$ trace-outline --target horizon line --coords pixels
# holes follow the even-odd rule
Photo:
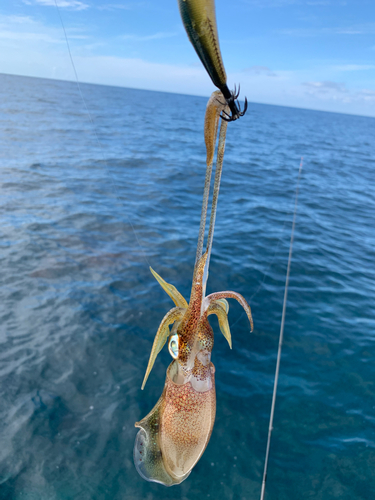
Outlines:
[[[165,91],[146,88],[140,88],[109,84],[80,81],[78,82],[74,79],[64,79],[47,77],[43,77],[20,74],[6,73],[0,72],[0,76],[6,76],[24,78],[28,78],[61,82],[66,83],[89,85],[109,87],[121,89],[138,90],[148,92],[152,92],[177,95],[196,97],[209,98],[209,96],[201,94],[189,94],[178,92]],[[262,102],[252,101],[248,99],[248,103],[252,104],[285,108],[302,110],[307,111],[312,111],[320,113],[327,113],[340,115],[353,116],[374,119],[375,115],[371,115],[352,113],[337,111],[331,111],[322,109],[310,108]]]

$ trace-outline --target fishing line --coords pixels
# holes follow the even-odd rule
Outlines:
[[[251,303],[252,299],[257,295],[263,286],[268,276],[268,274],[271,268],[276,256],[283,234],[286,225],[286,221],[284,221],[283,226],[281,230],[281,234],[277,242],[276,248],[274,252],[273,256],[269,263],[267,268],[263,275],[263,278],[258,287],[251,297],[249,298],[248,302]],[[237,324],[242,318],[242,317],[246,314],[242,311],[240,315],[236,320],[235,322],[230,325],[231,328]]]
[[[296,190],[294,211],[293,220],[290,243],[288,262],[285,285],[284,297],[280,330],[278,350],[273,392],[271,408],[267,443],[263,476],[260,500],[264,500],[268,466],[270,446],[273,424],[275,407],[278,385],[281,356],[284,331],[286,309],[288,290],[290,270],[291,266],[293,243],[298,201],[298,196],[301,173],[303,165],[303,157],[301,157]]]
[[[109,174],[111,177],[114,184],[115,184],[114,180],[111,174],[109,166],[105,158],[104,154],[104,150],[102,145],[99,139],[95,125],[91,114],[89,110],[85,99],[83,95],[75,64],[72,55],[68,38],[65,27],[57,1],[58,0],[54,0],[54,1],[58,14],[62,27],[70,59],[73,69],[78,90],[85,109],[90,121],[98,146],[99,146],[100,154]],[[126,213],[125,214],[131,227],[139,247],[142,253],[143,257],[145,261],[150,268],[150,264],[148,260],[144,250],[139,240],[132,222]],[[124,207],[124,203],[120,201],[119,196],[115,195],[119,203]]]

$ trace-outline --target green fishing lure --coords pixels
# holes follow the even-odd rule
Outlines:
[[[245,105],[242,112],[239,104],[236,100],[239,94],[239,90],[230,91],[227,84],[227,77],[220,49],[216,17],[214,0],[178,0],[179,7],[183,23],[191,43],[215,86],[221,91],[231,111],[231,115],[223,111],[221,117],[227,121],[233,121],[244,115],[247,109],[247,100],[245,97]]]

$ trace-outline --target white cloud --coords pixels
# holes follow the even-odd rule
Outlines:
[[[8,59],[10,56],[8,51],[12,49],[22,51],[28,49],[30,50],[32,46],[37,46],[38,43],[55,44],[60,44],[65,43],[61,29],[59,28],[48,27],[28,16],[6,16],[0,15],[0,40],[2,44],[0,48],[3,58]],[[85,39],[88,37],[78,29],[69,29],[68,34],[70,39]]]
[[[51,29],[47,29],[42,25],[31,18],[26,16],[0,16],[0,39],[5,45],[2,46],[0,51],[5,58],[7,58],[7,51],[12,47],[17,47],[22,50],[25,46],[23,44],[31,42],[45,42],[50,44],[61,43],[61,40],[56,35],[57,30]]]
[[[120,39],[125,40],[137,41],[138,42],[149,41],[159,39],[171,38],[177,35],[177,33],[159,32],[154,34],[141,36],[142,35],[129,34],[123,35],[119,37]]]
[[[346,5],[347,1],[343,0],[285,0],[243,0],[241,2],[255,7],[264,8],[287,7],[295,5],[298,6],[305,5],[314,7],[317,6],[330,6],[334,4],[337,6],[341,6]]]
[[[80,81],[96,83],[175,92],[180,93],[203,94],[212,92],[212,84],[201,64],[197,67],[181,65],[163,64],[155,62],[146,61],[140,58],[124,58],[107,55],[100,56],[95,54],[99,40],[93,44],[91,39],[87,44],[71,46],[74,61]],[[6,73],[67,80],[74,80],[74,74],[62,30],[58,27],[52,28],[30,18],[12,18],[0,15],[0,63],[1,71]],[[163,38],[168,34],[157,33],[149,36],[149,39]],[[71,35],[67,36],[72,39]]]
[[[280,7],[292,5],[298,3],[298,0],[242,0],[242,4],[243,3],[256,7],[265,8],[276,7]]]
[[[363,24],[344,27],[337,27],[311,28],[306,28],[284,29],[276,32],[282,35],[301,37],[329,36],[336,35],[375,35],[375,23],[366,23],[368,24]]]
[[[268,76],[266,71],[244,71],[230,75],[230,86],[234,86],[232,82],[241,83],[241,94],[242,98],[246,95],[249,101],[321,110],[375,116],[375,91],[370,88],[354,88],[340,81],[317,79],[315,75],[329,72],[323,68],[312,69],[308,70],[290,71],[281,70],[276,68],[271,72],[276,76],[272,78]]]
[[[251,73],[255,75],[263,75],[271,77],[275,77],[277,73],[275,73],[266,66],[255,65],[250,67],[243,70],[244,72]]]
[[[174,92],[181,93],[185,92],[193,94],[202,94],[209,93],[213,90],[212,85],[205,71],[202,67],[195,68],[190,66],[165,64],[147,61],[139,58],[125,58],[110,56],[96,56],[86,57],[76,56],[74,61],[78,71],[81,80],[91,82],[130,87]],[[72,78],[72,71],[69,63],[63,70],[65,77]]]
[[[363,89],[357,93],[357,97],[367,102],[371,102],[375,103],[375,91],[373,90],[367,89]]]
[[[89,5],[85,3],[78,0],[56,0],[57,4],[59,8],[66,8],[74,10],[83,10],[88,9]],[[34,4],[38,4],[44,6],[52,6],[56,8],[56,5],[55,0],[23,0],[25,4],[30,5]]]
[[[315,93],[325,94],[334,92],[335,93],[346,93],[347,89],[345,88],[345,84],[331,81],[313,81],[311,82],[305,82],[301,84],[306,87],[307,87],[309,92]]]
[[[342,71],[344,72],[349,71],[363,71],[368,70],[375,69],[375,65],[371,65],[367,64],[368,65],[352,64],[347,64],[345,65],[337,65],[332,67],[333,70]]]
[[[31,32],[23,32],[22,34],[5,30],[0,24],[0,40],[10,41],[25,42],[42,42],[55,44],[56,43],[62,43],[62,40],[59,40],[47,34]]]
[[[141,1],[137,2],[132,2],[117,4],[119,3],[108,4],[104,4],[96,7],[100,10],[114,10],[118,9],[123,10],[132,10],[136,8],[139,8],[145,5],[146,2],[142,2]]]
[[[368,104],[375,104],[375,90],[367,89],[352,89],[350,90],[342,83],[330,81],[316,81],[314,82],[305,82],[302,84],[305,88],[308,95],[320,100],[327,102],[328,101],[334,101],[344,105],[363,106],[363,109],[370,111]]]

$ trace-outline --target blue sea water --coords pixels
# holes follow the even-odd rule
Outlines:
[[[160,354],[144,391],[140,390],[154,335],[163,316],[173,304],[148,271],[149,265],[189,298],[199,221],[205,168],[203,133],[205,98],[83,84],[81,89],[92,117],[92,124],[74,83],[0,75],[0,215],[0,500],[226,499],[251,500],[259,498],[267,435],[296,183],[300,158],[304,156],[285,329],[285,337],[267,483],[267,500],[371,500],[375,498],[375,139],[375,119],[250,103],[247,116],[229,126],[209,281],[208,292],[231,289],[243,294],[251,304],[255,328],[252,334],[242,308],[231,300],[229,318],[234,343],[231,352],[214,319],[215,337],[213,359],[216,369],[217,415],[212,437],[205,453],[185,483],[169,488],[143,481],[133,467],[134,422],[146,415],[160,397],[170,356],[166,350]]]

